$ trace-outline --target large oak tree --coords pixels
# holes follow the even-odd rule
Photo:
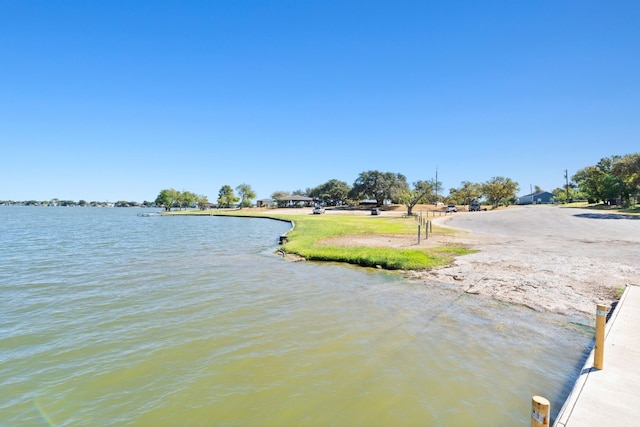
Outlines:
[[[154,203],[158,206],[163,206],[166,211],[170,211],[173,206],[179,202],[180,192],[172,188],[170,189],[165,189],[161,190]]]
[[[494,177],[482,184],[482,192],[488,202],[490,202],[493,208],[499,207],[500,202],[507,203],[516,198],[516,194],[519,189],[519,184],[509,178],[502,177],[498,176],[499,177]]]
[[[351,189],[347,183],[336,179],[333,179],[308,191],[308,196],[318,200],[322,205],[329,206],[337,206],[346,204],[350,189]]]
[[[394,203],[398,203],[403,192],[408,190],[408,185],[405,176],[399,173],[383,172],[375,170],[360,173],[353,185],[348,197],[354,200],[372,199],[376,201],[377,206],[382,206],[387,199]]]

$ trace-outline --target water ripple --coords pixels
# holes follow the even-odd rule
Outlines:
[[[527,413],[530,396],[542,392],[559,400],[590,337],[561,326],[561,320],[440,287],[411,282],[384,272],[342,266],[287,262],[273,255],[277,237],[289,226],[276,221],[236,218],[140,218],[128,209],[0,208],[0,231],[4,241],[0,253],[0,296],[3,302],[0,320],[0,425],[38,425],[44,413],[58,425],[396,425],[451,425],[467,420],[487,419],[500,426],[493,415],[500,412],[505,425],[513,425]]]

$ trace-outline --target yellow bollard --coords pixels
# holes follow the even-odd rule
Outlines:
[[[531,427],[538,427],[549,426],[550,422],[550,402],[546,398],[539,396],[533,396],[532,399],[531,424]]]
[[[605,305],[598,304],[596,312],[596,328],[595,337],[594,360],[593,366],[595,369],[602,370],[603,368],[604,345],[607,308]]]

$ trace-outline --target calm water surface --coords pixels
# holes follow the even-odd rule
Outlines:
[[[569,391],[584,357],[593,330],[579,325],[590,321],[538,313],[438,286],[428,286],[384,272],[341,265],[287,262],[274,254],[278,236],[289,228],[287,223],[262,219],[206,217],[138,217],[139,209],[0,207],[0,425],[15,426],[152,426],[529,426],[530,397],[538,393],[550,399],[555,414]]]

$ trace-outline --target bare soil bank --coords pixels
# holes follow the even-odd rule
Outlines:
[[[440,212],[426,214],[430,206],[416,206],[414,213],[424,212],[425,217],[441,226],[449,227],[462,231],[451,235],[436,235],[420,241],[420,246],[443,246],[460,243],[470,248],[479,249],[477,253],[458,257],[451,265],[433,270],[404,272],[407,276],[422,280],[429,284],[444,283],[471,294],[486,295],[506,302],[524,305],[537,310],[593,317],[597,303],[609,304],[618,299],[626,284],[640,284],[640,217],[633,217],[592,210],[543,205],[511,207],[495,211],[463,212],[445,216]],[[347,236],[327,241],[328,244],[346,246],[418,247],[417,236],[397,235],[377,235],[373,236]],[[367,210],[354,211],[326,210],[328,215],[370,215]],[[381,212],[385,216],[405,215],[407,209],[401,208]],[[311,214],[311,209],[289,209],[286,214]]]
[[[429,282],[437,281],[449,283],[467,292],[487,295],[503,301],[525,305],[535,309],[570,314],[594,315],[596,303],[610,304],[618,298],[620,291],[626,284],[640,284],[640,218],[589,210],[538,205],[511,208],[492,212],[464,213],[436,219],[437,224],[463,230],[468,232],[446,239],[480,250],[474,254],[458,257],[453,264],[436,270],[406,273]]]

